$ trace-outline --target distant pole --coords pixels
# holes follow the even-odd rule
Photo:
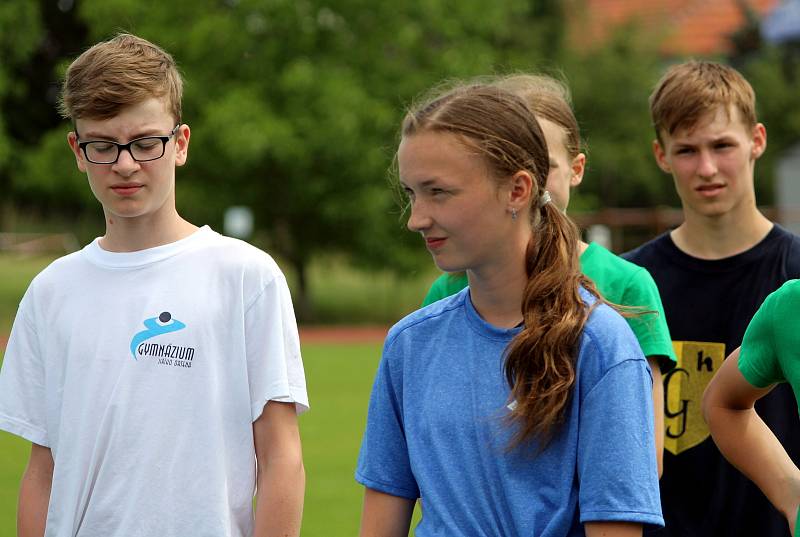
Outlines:
[[[249,207],[243,206],[233,206],[226,209],[224,216],[224,234],[226,235],[244,240],[248,240],[251,236],[253,232],[254,222],[253,212]]]

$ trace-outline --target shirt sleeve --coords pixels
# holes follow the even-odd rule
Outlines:
[[[580,411],[578,461],[580,522],[605,521],[624,521],[663,526],[655,455],[653,411],[651,395],[652,381],[646,362],[641,359],[629,359],[612,366],[583,398]]]
[[[738,365],[740,371],[747,381],[755,387],[762,388],[785,380],[779,362],[778,350],[775,344],[774,330],[775,326],[775,309],[779,307],[781,288],[767,297],[752,319],[746,330],[741,346]]]
[[[648,271],[642,268],[635,272],[625,289],[623,296],[623,304],[640,307],[645,311],[641,315],[625,318],[638,340],[645,357],[657,356],[666,358],[662,363],[662,369],[667,370],[671,369],[677,361],[666,320],[662,303],[657,286]]]
[[[357,481],[366,487],[391,495],[415,500],[421,494],[411,468],[404,428],[403,415],[402,377],[400,370],[392,371],[391,352],[387,341],[375,379],[369,405],[366,427],[362,443],[355,476]]]
[[[21,303],[15,319],[0,371],[0,430],[4,430],[40,445],[50,447],[47,431],[47,415],[46,410],[48,397],[46,392],[44,358],[40,353],[32,308],[32,298],[33,290],[29,288]]]
[[[281,273],[276,273],[245,311],[245,342],[251,405],[252,421],[258,420],[267,401],[294,402],[298,413],[302,413],[309,408],[304,371],[300,350],[298,330],[288,287],[285,279]]]

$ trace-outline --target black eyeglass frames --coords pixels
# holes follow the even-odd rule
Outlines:
[[[147,136],[132,140],[126,144],[121,144],[111,141],[97,140],[79,141],[78,146],[83,152],[85,157],[89,162],[97,164],[111,164],[116,163],[122,150],[127,150],[133,159],[138,162],[145,162],[159,159],[164,155],[167,142],[176,134],[180,126],[180,123],[167,135],[161,136]]]

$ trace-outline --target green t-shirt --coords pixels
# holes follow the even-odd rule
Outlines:
[[[466,273],[462,272],[456,272],[454,273],[445,273],[439,276],[433,283],[423,301],[422,306],[427,306],[437,301],[457,293],[468,286],[468,279]]]
[[[664,356],[674,363],[676,359],[657,286],[647,270],[617,256],[596,243],[590,243],[580,258],[582,272],[593,281],[604,298],[614,304],[641,307],[645,313],[626,319],[637,338],[645,356]],[[468,285],[466,273],[442,274],[432,285],[423,302],[424,306],[456,293]]]
[[[797,355],[797,350],[800,346],[800,333],[794,320],[797,316],[797,309],[800,304],[800,280],[790,280],[767,297],[749,324],[743,339],[738,362],[739,370],[748,382],[756,387],[763,388],[776,383],[788,382],[794,391],[795,397],[800,399],[800,359]]]

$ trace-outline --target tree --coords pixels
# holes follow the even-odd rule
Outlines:
[[[89,29],[89,42],[107,38],[118,30],[129,30],[162,45],[176,57],[186,76],[185,119],[193,128],[189,167],[179,172],[179,206],[192,220],[219,223],[224,206],[243,203],[255,209],[257,227],[265,233],[270,248],[293,265],[301,285],[297,300],[299,317],[309,318],[311,311],[305,300],[307,266],[312,257],[326,251],[349,252],[359,264],[407,267],[411,243],[387,184],[386,171],[391,163],[403,107],[418,93],[438,80],[516,69],[530,69],[544,52],[559,48],[560,11],[558,2],[513,0],[508,2],[421,0],[400,3],[341,0],[334,5],[318,0],[178,0],[156,4],[132,0],[83,0],[79,5],[80,16]]]
[[[26,0],[8,0],[0,3],[0,56],[3,60],[0,64],[0,192],[11,192],[11,171],[18,148],[13,131],[14,108],[9,104],[24,94],[26,90],[25,84],[16,75],[32,58],[38,46],[42,30],[39,10],[37,5]],[[0,205],[0,224],[4,221],[11,202],[10,196],[4,196]]]
[[[641,32],[634,23],[617,29],[607,42],[586,52],[574,52],[565,59],[564,69],[573,92],[574,108],[588,148],[587,173],[575,196],[574,209],[597,209],[601,207],[643,207],[677,203],[671,180],[658,169],[653,159],[651,145],[655,136],[649,114],[648,96],[661,73],[661,66],[656,49],[657,43]]]

